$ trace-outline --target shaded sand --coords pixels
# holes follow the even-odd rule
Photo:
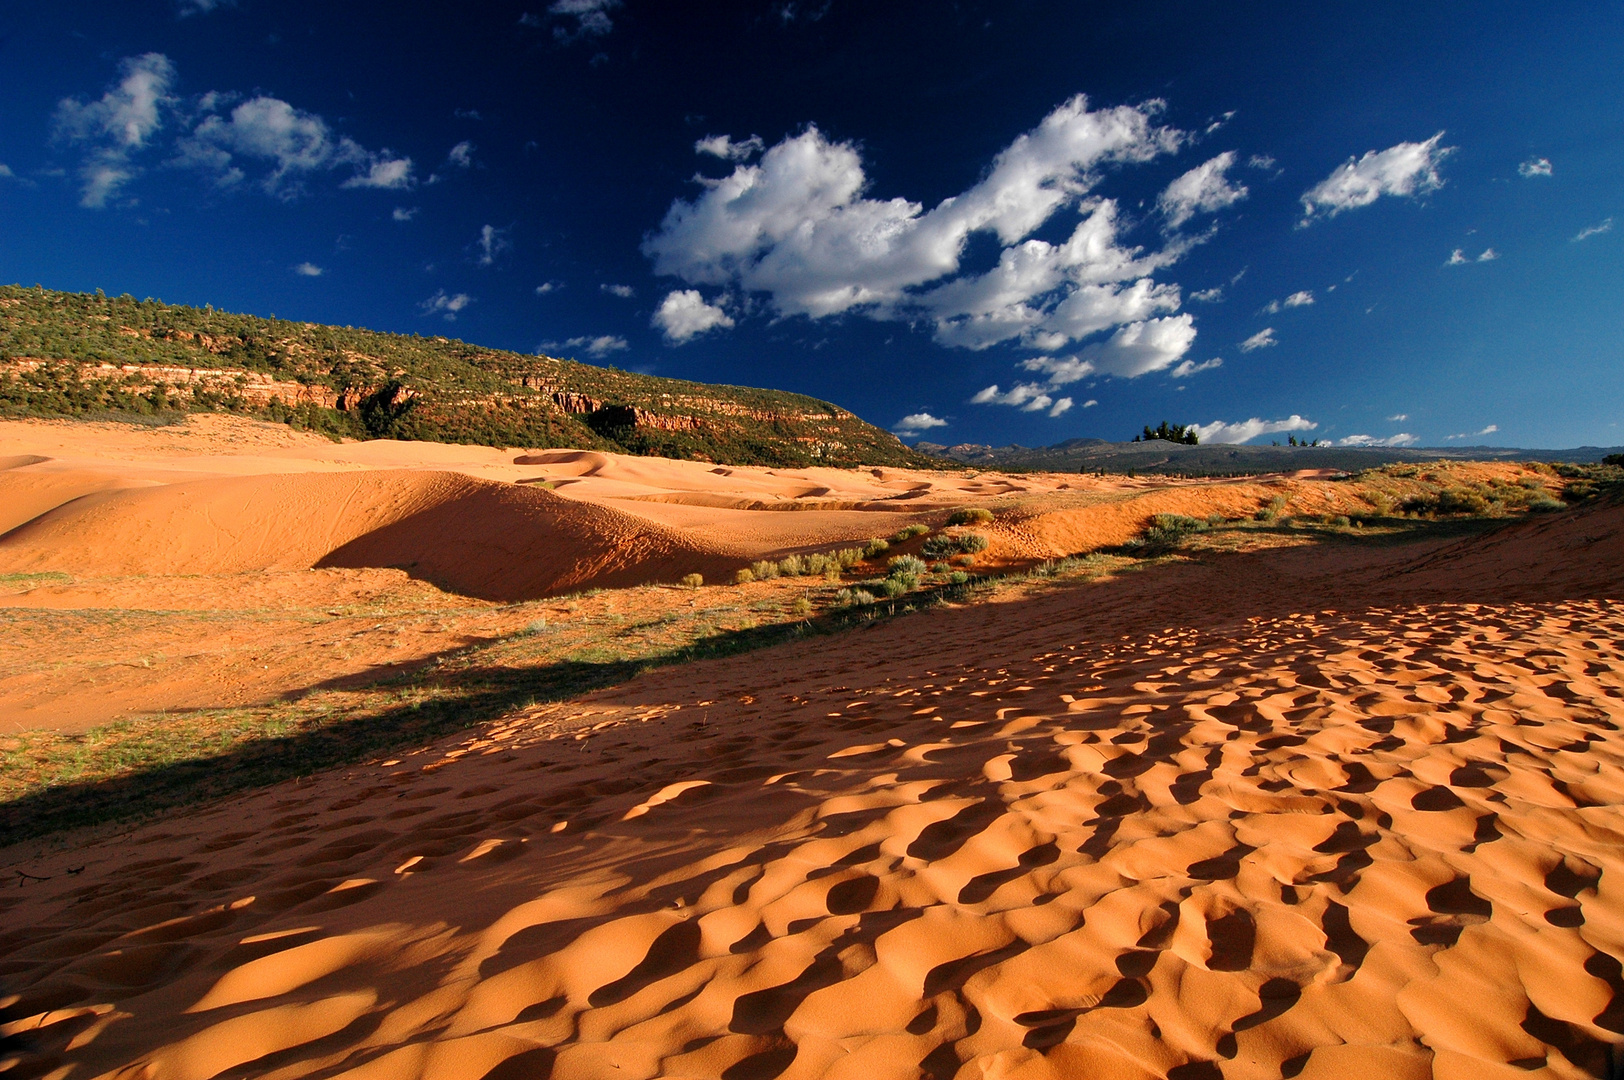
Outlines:
[[[84,835],[7,851],[0,1022],[12,1075],[71,1077],[639,1078],[646,1077],[1574,1077],[1603,1074],[1624,1032],[1624,733],[1624,509],[1603,506],[1514,525],[1473,540],[1384,548],[1321,545],[1206,557],[1094,584],[1033,585],[993,604],[932,610],[794,647],[660,671],[580,700],[521,712],[461,738],[156,821],[123,834]]]

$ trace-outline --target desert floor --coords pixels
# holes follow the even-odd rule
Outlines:
[[[588,693],[480,716],[475,728],[278,784],[121,823],[55,833],[0,848],[0,1076],[445,1078],[838,1077],[1574,1077],[1607,1075],[1624,1031],[1624,508],[1603,498],[1566,511],[1402,542],[1257,533],[1149,563],[1044,579],[730,657],[662,667]],[[1312,475],[1224,482],[728,468],[587,454],[327,441],[222,417],[172,428],[32,422],[0,426],[0,724],[21,756],[37,735],[90,740],[110,722],[150,724],[379,685],[467,648],[703,612],[721,630],[774,615],[806,588],[797,580],[686,589],[664,587],[690,571],[719,582],[751,560],[856,543],[970,504],[998,510],[981,571],[1121,544],[1158,511],[1245,518],[1273,498],[1300,514],[1348,513],[1358,493]]]

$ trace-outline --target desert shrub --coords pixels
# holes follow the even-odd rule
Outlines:
[[[916,579],[927,571],[926,563],[921,559],[914,556],[904,555],[892,557],[888,562],[888,576],[892,578],[912,577]]]
[[[805,574],[809,576],[824,576],[833,562],[830,556],[814,553],[802,557]],[[833,563],[838,567],[838,562]]]
[[[1527,508],[1530,512],[1540,513],[1551,512],[1563,509],[1565,505],[1560,501],[1553,498],[1547,493],[1542,493],[1541,495],[1537,495],[1528,501]]]
[[[979,507],[957,508],[951,513],[947,521],[948,526],[984,524],[994,521],[994,515],[990,510]]]
[[[864,556],[863,548],[845,548],[833,553],[833,558],[837,560],[840,569],[849,569],[863,560]]]
[[[535,620],[528,624],[520,631],[518,636],[535,636],[546,632],[549,627],[546,619],[543,617]]]
[[[734,584],[739,585],[747,584],[756,580],[756,576],[752,569],[748,568],[741,568],[736,571],[733,578]]]
[[[1208,516],[1207,521],[1208,527],[1216,527],[1224,525],[1227,521],[1226,517],[1220,512],[1214,512]]]
[[[866,560],[876,558],[889,550],[890,545],[885,539],[875,538],[869,541],[862,551],[862,557]]]
[[[917,583],[914,579],[895,577],[888,577],[880,583],[880,587],[887,598],[895,598],[904,594]]]
[[[954,585],[962,585],[968,582],[969,576],[965,571],[954,571],[949,577],[949,582]]]
[[[865,589],[859,588],[843,588],[836,593],[834,600],[835,604],[842,607],[857,606],[872,604],[876,599],[874,595]]]
[[[985,550],[989,543],[985,535],[973,532],[954,535],[939,534],[928,539],[921,550],[926,557],[934,558],[959,554],[975,554]]]
[[[812,609],[812,605],[810,601],[807,597],[798,597],[791,603],[790,608],[791,613],[798,616],[804,616],[810,613]]]
[[[1490,501],[1477,491],[1462,487],[1451,487],[1433,494],[1414,495],[1404,500],[1400,505],[1404,512],[1417,515],[1481,515],[1490,512]]]
[[[1276,495],[1257,511],[1255,517],[1259,522],[1270,523],[1275,522],[1287,504],[1287,500],[1285,496]]]
[[[681,578],[680,582],[683,586],[691,588],[700,588],[704,583],[704,578],[700,573],[694,572],[686,575]]]
[[[1606,455],[1602,460],[1603,464],[1611,466],[1624,466],[1624,453]]]
[[[974,564],[976,560],[975,554],[964,553],[951,557],[950,564],[958,566],[970,566]]]
[[[780,576],[779,563],[769,560],[762,560],[753,563],[750,569],[755,580],[770,580]]]
[[[1348,527],[1352,524],[1350,517],[1346,515],[1338,515],[1330,519],[1330,524],[1341,527]]]
[[[1154,515],[1141,535],[1127,541],[1122,547],[1135,554],[1150,555],[1172,550],[1190,534],[1205,531],[1208,527],[1205,521],[1184,515],[1163,513]]]
[[[1562,493],[1563,497],[1571,501],[1580,501],[1591,497],[1597,492],[1595,485],[1585,480],[1575,480],[1566,485]]]
[[[890,539],[890,543],[901,544],[916,536],[928,534],[930,530],[929,526],[921,523],[912,523],[903,527]]]
[[[778,569],[781,576],[801,576],[807,573],[803,559],[797,555],[790,555],[779,561]]]

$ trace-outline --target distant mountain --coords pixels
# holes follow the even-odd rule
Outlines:
[[[942,467],[942,462],[906,447],[897,437],[828,402],[797,394],[647,376],[563,359],[490,349],[443,337],[419,337],[242,315],[136,299],[0,286],[0,416],[167,416],[194,411],[231,411],[337,435],[536,448],[568,446],[732,464]]]
[[[1075,439],[1036,449],[1013,445],[998,448],[974,444],[950,446],[924,442],[914,445],[916,450],[944,459],[988,469],[1024,471],[1142,473],[1185,475],[1217,475],[1319,469],[1350,471],[1396,463],[1441,460],[1486,460],[1598,462],[1605,456],[1622,452],[1624,447],[1583,447],[1561,450],[1545,450],[1480,446],[1436,448],[1402,447],[1305,447],[1214,444],[1191,446],[1160,441],[1113,443],[1098,439]]]

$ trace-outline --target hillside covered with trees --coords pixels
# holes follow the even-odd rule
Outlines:
[[[231,411],[339,436],[533,447],[577,447],[734,464],[933,467],[940,462],[911,450],[893,435],[830,403],[799,394],[646,376],[569,360],[490,349],[447,338],[382,333],[172,305],[155,301],[0,285],[0,415],[64,417],[170,417],[194,411]]]

